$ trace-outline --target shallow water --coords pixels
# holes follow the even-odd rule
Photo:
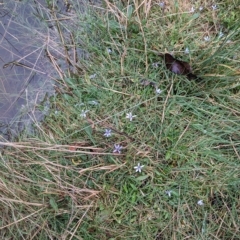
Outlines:
[[[65,71],[68,67],[65,60],[64,50],[56,25],[50,16],[53,12],[46,4],[44,0],[40,1],[23,1],[7,0],[1,3],[0,17],[1,21],[0,26],[0,142],[12,139],[25,129],[29,134],[33,132],[34,127],[38,127],[38,124],[48,112],[49,104],[48,97],[54,94],[54,90],[55,80],[63,76]],[[57,1],[58,4],[54,6],[56,17],[66,17],[68,9],[63,1]],[[59,67],[59,71],[52,65],[53,61]]]
[[[40,121],[44,117],[44,112],[39,110],[38,106],[43,100],[47,92],[50,95],[54,93],[53,83],[50,75],[53,74],[49,65],[49,61],[44,56],[44,44],[43,39],[39,38],[39,32],[44,32],[44,27],[34,15],[34,6],[14,1],[8,1],[4,3],[1,12],[0,39],[0,113],[0,133],[5,140],[10,139],[15,136],[24,129],[29,129],[32,123]]]

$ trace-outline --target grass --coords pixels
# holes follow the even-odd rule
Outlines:
[[[76,71],[67,73],[58,82],[59,93],[52,97],[51,112],[42,124],[36,123],[36,134],[32,136],[21,135],[16,142],[1,143],[5,146],[1,154],[1,239],[239,239],[239,169],[240,152],[239,95],[239,25],[237,17],[239,10],[237,2],[222,1],[217,4],[218,9],[214,11],[208,3],[198,1],[193,5],[197,9],[202,5],[205,10],[189,13],[192,5],[183,0],[166,4],[163,10],[155,1],[129,1],[125,3],[105,0],[103,5],[89,7],[89,11],[80,14],[80,10],[76,7],[79,26],[73,33],[74,44],[68,45],[82,48],[89,54],[75,63],[71,58]],[[174,75],[166,69],[161,59],[153,52],[173,52],[177,57],[190,62],[196,74],[205,79],[200,83],[189,81],[183,76]],[[153,87],[140,85],[143,78],[155,82],[163,93],[157,95]],[[113,153],[115,143],[123,147],[121,154]],[[136,173],[134,167],[139,163],[144,166],[141,173]],[[106,129],[112,129],[112,135],[108,138],[103,135]],[[131,121],[126,118],[126,114],[132,112],[136,117]],[[61,28],[66,28],[66,23],[59,22]],[[183,53],[187,47],[191,50],[189,54]],[[204,202],[203,206],[196,204],[200,199]],[[204,36],[210,36],[210,41],[205,41]],[[86,111],[86,118],[80,115]],[[224,33],[223,37],[219,37],[220,32]]]

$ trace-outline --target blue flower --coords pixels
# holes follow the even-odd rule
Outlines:
[[[168,196],[169,197],[171,197],[172,190],[168,190],[165,192]]]
[[[204,205],[203,200],[199,200],[197,203],[198,205],[203,206]]]
[[[112,130],[110,129],[105,129],[104,137],[105,136],[106,137],[110,137],[112,133]]]
[[[90,110],[82,110],[81,114],[80,115],[81,117],[86,118],[86,113]]]
[[[89,78],[92,79],[96,77],[96,73],[91,75],[90,74]]]
[[[153,63],[152,64],[153,69],[154,68],[158,68],[159,66],[159,62],[155,62]]]
[[[158,88],[156,88],[156,92],[155,90],[156,94],[161,94],[162,92],[162,90]]]
[[[118,144],[114,144],[114,148],[113,153],[119,153],[120,154],[121,153],[121,149],[124,148],[122,146]]]
[[[163,8],[165,7],[165,2],[160,2],[159,5],[162,9]]]
[[[195,8],[193,7],[191,7],[190,11],[191,13],[195,12]]]
[[[210,41],[210,37],[209,36],[205,36],[204,39],[206,41]]]
[[[224,35],[224,33],[220,31],[219,34],[219,38],[222,38]]]
[[[138,165],[133,168],[137,171],[135,172],[140,172],[141,174],[142,169],[144,166],[145,165],[140,165],[140,163],[138,163]]]
[[[136,115],[132,115],[131,111],[130,113],[128,113],[126,114],[126,118],[128,118],[131,122],[135,116],[136,118]]]
[[[216,4],[214,4],[213,6],[212,4],[212,9],[214,10],[218,10],[216,9],[218,8]]]
[[[111,48],[107,48],[107,51],[110,55],[112,52]]]

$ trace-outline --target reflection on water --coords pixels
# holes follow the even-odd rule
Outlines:
[[[31,125],[31,123],[37,122],[43,118],[44,112],[40,111],[38,106],[43,100],[46,94],[53,94],[53,84],[50,79],[51,74],[54,74],[50,67],[49,62],[44,56],[45,45],[44,40],[39,37],[39,32],[43,33],[45,30],[43,26],[34,15],[34,6],[13,1],[9,1],[3,5],[1,13],[0,38],[0,113],[0,134],[6,139],[16,136],[20,131]]]
[[[51,11],[46,4],[44,0],[40,1],[21,1],[7,0],[1,4],[0,15],[1,22],[0,23],[0,141],[9,140],[23,130],[33,131],[31,126],[36,125],[44,116],[48,111],[48,105],[47,96],[54,94],[54,83],[53,79],[59,78],[57,72],[61,74],[64,49],[61,48],[58,31],[56,31],[56,26],[50,21],[45,21]],[[49,59],[49,55],[56,61],[56,65],[61,66],[61,70],[56,71]],[[57,13],[63,13],[62,8],[67,7],[63,4],[62,6],[58,5]],[[45,108],[40,110],[39,105],[44,102]]]

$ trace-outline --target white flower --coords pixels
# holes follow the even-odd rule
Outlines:
[[[158,88],[156,88],[156,94],[161,94],[162,92],[162,90]]]
[[[193,7],[191,7],[190,11],[191,13],[195,12],[195,8]]]
[[[116,152],[120,154],[121,152],[122,146],[118,144],[114,144],[114,148],[113,153],[117,153]]]
[[[215,3],[213,6],[212,4],[212,9],[215,10],[217,10],[217,5]]]
[[[171,192],[171,190],[167,190],[165,193],[169,196],[167,197],[171,197],[172,190]]]
[[[203,206],[204,205],[203,200],[199,200],[197,203],[198,205]]]
[[[136,118],[136,115],[132,115],[132,112],[126,114],[126,118],[130,120],[131,122],[135,116]]]
[[[185,54],[189,54],[189,51],[190,53],[188,46],[185,50]]]
[[[73,106],[78,107],[84,106],[84,103],[77,103]]]
[[[86,113],[90,110],[82,110],[81,114],[80,115],[81,117],[86,118]]]
[[[159,67],[159,63],[157,62],[153,63],[152,62],[152,67],[157,68]]]
[[[107,51],[109,54],[113,52],[112,51],[110,48],[107,48]]]
[[[224,35],[224,33],[220,31],[219,34],[219,38],[223,37]]]
[[[204,39],[206,41],[210,41],[210,37],[209,36],[205,36]]]
[[[143,167],[144,167],[144,165],[140,165],[140,163],[138,163],[138,165],[133,168],[137,171],[135,172],[141,172]]]
[[[112,133],[112,130],[110,129],[105,129],[104,137],[105,136],[106,137],[110,137]]]
[[[49,110],[50,109],[49,106],[44,106],[43,113],[46,114]]]
[[[165,7],[165,2],[160,2],[159,5],[162,9],[163,8]]]
[[[91,75],[90,74],[89,78],[92,79],[96,77],[96,73]]]
[[[97,101],[93,100],[91,101],[90,101],[87,103],[94,105],[98,105],[99,103]]]
[[[203,9],[203,7],[201,5],[199,8],[199,11],[202,11]]]

